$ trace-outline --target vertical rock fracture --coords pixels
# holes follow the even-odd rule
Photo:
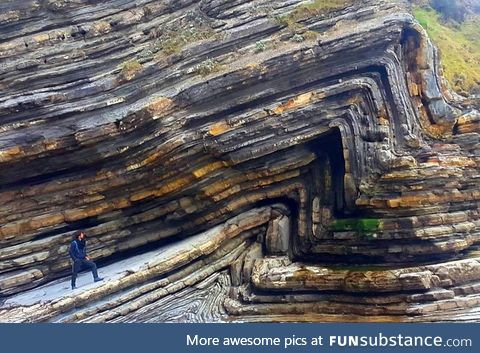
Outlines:
[[[480,321],[480,115],[450,94],[439,73],[438,52],[402,1],[346,1],[336,7],[322,8],[317,1],[212,1],[31,0],[0,3],[0,321],[38,322],[281,321]],[[89,253],[108,280],[70,291],[68,247],[73,233],[83,228],[89,236]]]

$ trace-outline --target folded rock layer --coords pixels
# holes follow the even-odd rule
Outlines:
[[[479,319],[480,275],[478,248],[480,241],[480,113],[467,107],[449,92],[439,72],[439,55],[424,31],[408,12],[408,5],[400,1],[345,1],[340,6],[324,8],[319,2],[291,1],[202,0],[154,1],[31,0],[0,4],[0,304],[0,321],[125,322],[204,321],[475,321]],[[88,234],[89,253],[108,280],[70,292],[68,247],[73,234],[81,228]]]

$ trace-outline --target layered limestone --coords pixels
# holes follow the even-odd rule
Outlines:
[[[319,2],[289,1],[204,0],[152,1],[32,0],[0,3],[0,321],[29,322],[297,321],[475,321],[479,319],[480,287],[480,114],[466,101],[450,93],[439,72],[439,55],[422,28],[409,13],[408,4],[398,1],[347,1],[337,7],[324,8]],[[89,250],[107,281],[93,285],[85,273],[78,291],[70,292],[68,247],[73,233],[82,228],[89,236]]]

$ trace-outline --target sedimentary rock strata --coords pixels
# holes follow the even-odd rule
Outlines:
[[[477,249],[480,239],[480,114],[450,94],[438,72],[439,55],[403,2],[381,1],[347,1],[337,8],[323,9],[301,1],[123,1],[51,0],[0,3],[0,272],[0,321],[124,322],[141,321],[398,321],[479,320],[480,267]],[[73,233],[80,228],[88,232],[90,253],[108,280],[100,285],[84,285],[72,294],[68,282],[70,267],[67,250]]]

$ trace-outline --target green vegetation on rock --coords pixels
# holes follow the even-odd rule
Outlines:
[[[275,20],[278,24],[288,27],[293,33],[302,34],[297,32],[305,30],[305,26],[300,24],[299,22],[312,18],[328,14],[330,12],[342,9],[354,3],[354,0],[314,0],[312,2],[298,6],[293,11],[286,15],[276,17]],[[317,36],[311,32],[313,31],[307,31],[310,33],[306,36],[302,36],[306,39],[313,39]]]
[[[283,23],[287,25],[291,25],[292,23],[296,22],[310,18],[326,14],[329,12],[341,9],[353,4],[355,2],[352,0],[315,0],[310,3],[304,4],[298,7],[288,15],[282,17]]]
[[[125,62],[122,67],[121,74],[122,77],[126,80],[131,80],[138,72],[142,70],[142,64],[141,64],[136,60],[130,60],[132,61]]]
[[[463,94],[476,94],[480,93],[480,19],[478,16],[473,16],[467,19],[461,24],[445,20],[442,15],[430,7],[426,7],[414,6],[413,12],[415,17],[426,30],[436,46],[440,51],[444,74],[453,89],[457,92]]]
[[[187,29],[169,33],[163,36],[156,44],[154,50],[156,52],[160,52],[165,55],[169,55],[180,52],[183,47],[190,43],[202,40],[211,38],[215,33],[211,30],[200,29],[192,28]]]
[[[215,60],[209,58],[200,63],[194,68],[194,72],[202,76],[205,76],[211,73],[220,71],[222,67],[222,65]]]
[[[379,219],[367,218],[354,218],[350,219],[337,219],[332,222],[330,226],[332,231],[340,232],[341,231],[355,231],[364,234],[373,233],[379,230],[381,223]]]
[[[263,41],[257,41],[255,44],[255,52],[262,52],[266,50],[267,46],[265,42]]]

